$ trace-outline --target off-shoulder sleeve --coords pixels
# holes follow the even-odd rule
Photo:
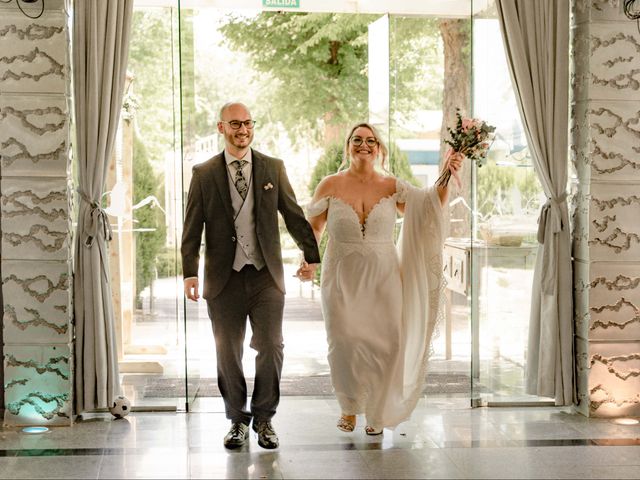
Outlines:
[[[412,186],[407,182],[398,178],[396,180],[396,203],[406,203],[407,199],[408,192]]]
[[[321,214],[327,210],[329,205],[329,197],[323,197],[317,201],[309,203],[306,208],[306,212],[308,217],[312,217],[317,216]]]

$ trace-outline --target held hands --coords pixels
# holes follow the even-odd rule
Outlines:
[[[188,278],[184,280],[184,291],[187,298],[193,301],[198,301],[199,297],[199,283],[198,278],[194,277],[192,278]]]
[[[315,273],[319,264],[310,264],[303,260],[300,266],[296,272],[295,277],[302,281],[311,281],[315,277]]]

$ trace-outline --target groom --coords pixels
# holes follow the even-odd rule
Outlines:
[[[194,168],[187,201],[181,247],[185,295],[196,302],[199,297],[198,263],[203,228],[205,235],[205,263],[203,296],[206,300],[216,344],[218,385],[225,404],[226,415],[233,423],[223,442],[226,448],[235,448],[243,446],[248,438],[251,419],[260,446],[269,449],[278,448],[279,441],[271,422],[279,402],[279,386],[283,360],[282,323],[285,291],[277,212],[281,213],[288,230],[304,254],[303,270],[320,262],[317,244],[313,232],[296,200],[282,161],[265,155],[250,148],[254,133],[254,122],[247,107],[240,103],[228,103],[221,108],[217,129],[225,138],[224,151]],[[252,330],[251,347],[257,351],[255,379],[250,409],[246,409],[247,389],[242,366],[243,344],[248,316]]]

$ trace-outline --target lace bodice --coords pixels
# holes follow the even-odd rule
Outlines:
[[[315,216],[327,211],[327,231],[332,242],[349,243],[393,243],[396,218],[396,203],[404,203],[406,199],[406,193],[408,186],[404,181],[396,180],[396,193],[389,196],[381,198],[368,213],[362,224],[358,215],[351,205],[342,199],[335,197],[325,197],[308,207],[308,215]]]

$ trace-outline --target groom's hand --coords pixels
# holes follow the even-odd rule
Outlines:
[[[184,291],[187,298],[196,302],[199,298],[199,282],[197,277],[192,277],[190,278],[184,279]]]
[[[303,261],[297,271],[295,276],[302,281],[310,281],[314,279],[318,264],[310,264],[305,261]]]

